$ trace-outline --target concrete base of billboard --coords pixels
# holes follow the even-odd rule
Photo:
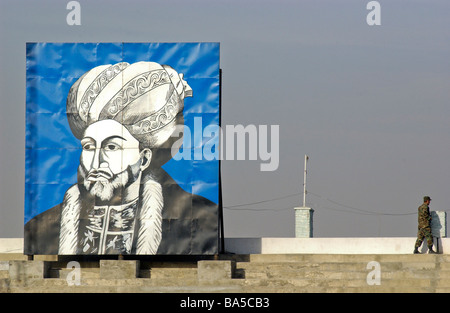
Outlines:
[[[44,279],[47,275],[47,273],[49,266],[48,262],[42,261],[27,261],[17,260],[15,261],[10,261],[8,265],[9,275],[11,280],[20,281],[28,281],[38,279]]]
[[[197,265],[198,277],[199,281],[209,282],[213,282],[218,280],[227,279],[231,279],[234,273],[235,266],[235,262],[230,260],[219,260],[215,261],[198,261]]]
[[[26,261],[20,260],[0,261],[0,293],[150,293],[296,293],[331,292],[368,293],[423,292],[446,293],[450,292],[450,255],[412,254],[281,254],[261,254],[237,255],[220,255],[217,260],[198,260],[186,258],[182,261],[140,261],[141,269],[138,277],[133,277],[138,263],[125,260],[114,260],[100,265],[98,261],[81,261],[78,271],[67,268],[66,261]],[[145,270],[150,270],[150,276],[141,274]],[[100,274],[102,265],[109,270]],[[110,270],[119,270],[123,273],[118,275]]]
[[[138,277],[139,269],[139,261],[135,260],[100,260],[100,279],[132,279]]]

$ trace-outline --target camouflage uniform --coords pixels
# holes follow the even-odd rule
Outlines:
[[[425,237],[426,239],[428,248],[432,249],[431,248],[433,245],[433,240],[431,230],[431,215],[429,210],[429,206],[425,203],[418,208],[418,230],[417,239],[415,244],[415,248],[419,248],[423,241]]]

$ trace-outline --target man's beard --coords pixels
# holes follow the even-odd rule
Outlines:
[[[116,195],[120,195],[121,191],[136,181],[139,176],[140,172],[136,170],[136,166],[129,166],[123,171],[117,174],[113,174],[109,169],[92,169],[88,172],[84,166],[81,163],[78,168],[78,178],[79,184],[82,184],[91,195],[99,198],[103,201],[110,201]]]

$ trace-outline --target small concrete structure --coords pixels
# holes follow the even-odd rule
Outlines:
[[[309,238],[313,237],[313,215],[314,211],[312,208],[308,207],[296,207],[295,209],[294,207],[295,213],[295,237],[298,238]]]
[[[197,266],[198,276],[198,280],[204,282],[221,280],[226,279],[232,279],[235,269],[235,262],[230,260],[220,260],[210,261],[204,260],[202,261],[198,261]]]
[[[130,279],[138,277],[139,269],[139,265],[140,265],[138,260],[100,260],[100,279]]]
[[[48,263],[44,261],[32,261],[14,260],[9,262],[9,275],[11,280],[22,281],[30,280],[35,279],[44,279],[46,276],[48,268]]]

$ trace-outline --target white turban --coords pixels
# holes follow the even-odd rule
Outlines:
[[[120,123],[140,142],[150,148],[159,147],[168,139],[175,129],[177,121],[177,114],[183,110],[185,97],[192,96],[192,90],[183,78],[183,74],[179,74],[169,66],[151,62],[139,62],[131,64],[125,62],[112,65],[104,65],[96,67],[87,72],[74,83],[69,92],[67,100],[67,113],[69,124],[73,133],[78,139],[82,138],[85,130],[88,126],[95,122],[107,119],[111,119]]]

